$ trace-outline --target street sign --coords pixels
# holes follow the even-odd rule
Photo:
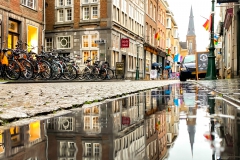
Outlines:
[[[101,39],[99,40],[98,40],[93,41],[97,44],[102,44],[106,43],[106,40]]]

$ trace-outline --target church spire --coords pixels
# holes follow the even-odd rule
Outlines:
[[[192,5],[191,7],[189,21],[188,29],[187,36],[195,36],[195,31],[194,22],[194,18],[192,9]]]

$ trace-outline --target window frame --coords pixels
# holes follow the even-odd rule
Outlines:
[[[22,5],[31,9],[36,10],[37,6],[37,0],[21,0],[21,5]],[[33,5],[31,6],[29,5],[29,1],[33,1],[32,2]]]

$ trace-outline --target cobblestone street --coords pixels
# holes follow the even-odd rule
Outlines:
[[[37,115],[52,113],[58,110],[65,109],[69,109],[75,106],[80,106],[84,104],[95,102],[99,102],[112,97],[121,96],[125,94],[132,93],[139,91],[153,88],[179,82],[179,80],[163,80],[161,81],[129,81],[107,82],[83,82],[61,83],[9,83],[1,84],[1,98],[0,119],[5,121],[36,116]]]

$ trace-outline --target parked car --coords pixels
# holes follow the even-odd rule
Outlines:
[[[196,60],[195,55],[189,55],[185,56],[183,60],[180,64],[180,73],[179,77],[180,81],[186,81],[188,79],[196,79]],[[199,79],[200,78],[204,78],[206,75],[206,73],[200,73],[202,74],[198,74]]]

